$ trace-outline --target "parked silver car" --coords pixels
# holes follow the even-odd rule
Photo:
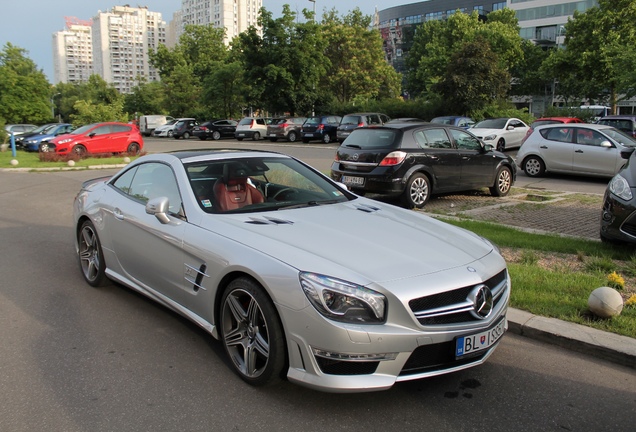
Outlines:
[[[98,286],[114,279],[188,318],[220,340],[237,374],[250,385],[264,385],[284,373],[290,381],[324,391],[345,392],[383,390],[398,382],[439,375],[479,365],[491,355],[507,327],[506,313],[511,292],[506,263],[495,246],[477,235],[418,213],[356,196],[311,167],[291,157],[275,153],[246,150],[214,150],[153,154],[140,157],[114,176],[86,182],[74,201],[75,243],[82,274],[89,285]]]
[[[636,146],[636,140],[629,135],[611,126],[592,124],[569,123],[539,126],[533,130],[531,134],[527,136],[518,153],[516,159],[517,164],[529,177],[539,177],[548,172],[584,175],[604,177],[612,177],[621,169],[625,162],[620,153],[624,149]]]

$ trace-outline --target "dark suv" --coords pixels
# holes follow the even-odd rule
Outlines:
[[[324,143],[329,143],[337,140],[337,129],[341,120],[341,116],[331,115],[326,115],[322,116],[314,116],[307,118],[307,119],[302,126],[301,131],[301,138],[303,143],[308,143],[314,140],[318,140]]]
[[[623,131],[633,137],[636,137],[636,115],[614,115],[602,117],[597,123],[599,124],[611,126]]]
[[[512,158],[483,143],[476,137],[462,128],[446,125],[427,123],[402,123],[354,130],[338,149],[331,170],[331,178],[344,184],[354,192],[383,194],[400,196],[404,205],[409,208],[420,208],[424,206],[432,194],[463,191],[488,187],[493,196],[504,196],[509,192],[516,178],[516,168]]]
[[[305,117],[281,117],[279,118],[274,118],[267,126],[267,137],[270,141],[275,142],[279,139],[283,139],[293,143],[300,138],[300,131],[306,119]]]
[[[187,140],[192,136],[195,129],[198,125],[198,122],[193,118],[180,118],[175,124],[173,128],[173,132],[172,136],[176,139],[182,138]]]
[[[380,126],[390,121],[390,119],[387,115],[380,113],[355,113],[351,114],[348,114],[343,117],[337,129],[337,140],[341,143],[347,138],[354,129],[372,126]]]

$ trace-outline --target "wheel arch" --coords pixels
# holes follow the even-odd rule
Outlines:
[[[425,175],[428,179],[432,190],[436,189],[437,184],[436,179],[433,173],[431,168],[425,165],[419,164],[408,169],[404,175],[401,182],[404,187],[406,187],[406,185],[411,176],[417,173]]]

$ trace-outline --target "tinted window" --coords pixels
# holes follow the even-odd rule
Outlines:
[[[356,125],[360,123],[361,122],[361,118],[362,117],[358,116],[347,115],[342,118],[341,124],[346,125]]]
[[[239,123],[239,125],[251,125],[252,121],[252,118],[243,118]]]
[[[145,203],[151,199],[159,197],[167,197],[169,201],[169,209],[171,213],[178,213],[181,208],[181,200],[177,185],[176,180],[172,171],[167,165],[156,163],[147,163],[132,169],[116,179],[113,185],[128,195]]]
[[[498,129],[504,129],[507,120],[505,118],[503,119],[490,119],[484,120],[478,123],[474,126],[475,128]]]
[[[359,147],[363,149],[376,148],[380,148],[384,149],[389,148],[393,148],[397,146],[398,131],[386,129],[368,129],[357,129],[347,138],[343,144],[345,146],[350,146]]]
[[[452,147],[450,140],[445,130],[440,128],[441,129],[425,129],[415,132],[415,138],[419,145],[423,148],[448,149]]]

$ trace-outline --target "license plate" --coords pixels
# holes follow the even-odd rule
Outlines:
[[[485,331],[474,334],[456,338],[456,351],[455,355],[456,359],[470,354],[475,353],[488,349],[498,341],[503,335],[505,331],[505,319],[501,319],[495,326]]]
[[[268,136],[272,137],[276,137],[276,135],[277,134],[273,133]]]
[[[245,135],[244,133],[238,133],[237,136],[242,137],[246,136]]]
[[[306,132],[305,137],[312,137],[315,135],[312,133],[307,133]]]
[[[342,176],[341,181],[343,183],[347,185],[363,186],[364,184],[364,178],[358,177],[346,176]]]

